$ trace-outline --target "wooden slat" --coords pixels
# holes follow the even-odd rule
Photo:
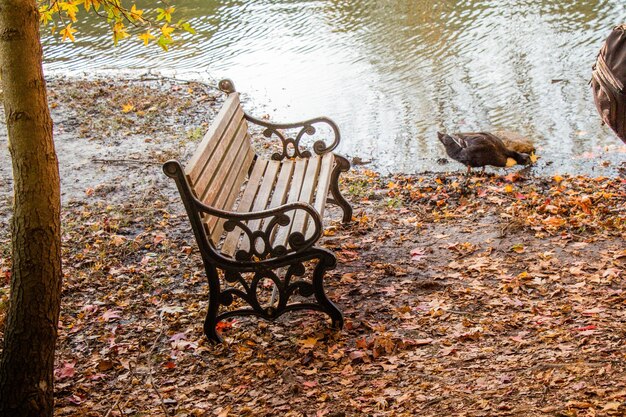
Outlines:
[[[281,163],[280,172],[277,179],[268,209],[275,208],[282,205],[286,202],[293,174],[294,166],[294,160],[286,159]],[[266,222],[270,220],[264,220],[263,224],[259,227],[265,227],[267,226]],[[270,241],[274,241],[274,236],[270,236]],[[276,228],[274,228],[273,235],[276,233]]]
[[[229,191],[238,192],[244,181],[251,163],[254,156],[254,153],[248,143],[248,146],[241,146],[240,150],[234,158],[238,161],[243,161],[240,166],[231,164],[231,169],[228,171],[226,176],[214,185],[213,189],[218,189],[218,185],[222,184],[221,189],[214,199],[212,203],[206,203],[206,204],[219,209],[230,209],[230,207],[224,207],[229,197]],[[211,217],[207,219],[207,224],[212,236],[215,229],[216,224],[218,220],[216,217]],[[222,172],[226,171],[225,168]]]
[[[268,208],[274,208],[279,206],[285,203],[291,180],[293,172],[294,163],[293,160],[286,159],[282,162],[278,179],[274,188],[274,192],[272,196],[272,199]]]
[[[253,149],[249,148],[245,157],[241,168],[237,176],[233,187],[229,190],[227,199],[223,206],[224,210],[231,211],[237,198],[240,193],[242,185],[243,184],[248,171],[246,166],[250,166],[254,157]],[[223,229],[224,219],[220,219],[212,230],[212,240],[217,243],[224,230]]]
[[[229,126],[238,109],[241,111],[240,102],[238,93],[234,93],[229,95],[221,109],[211,124],[209,129],[198,146],[194,154],[186,165],[185,172],[193,187],[200,176],[211,156],[213,155],[216,145],[220,143],[220,139]]]
[[[236,123],[231,123],[228,130],[222,138],[201,176],[193,186],[198,198],[211,205],[211,198],[214,198],[214,194],[218,191],[225,174],[231,169],[232,162],[240,147],[246,141],[247,129],[247,124],[245,120],[241,119]],[[213,190],[213,195],[209,192]]]
[[[294,172],[290,184],[289,191],[286,203],[290,203],[299,201],[300,193],[305,176],[308,159],[296,159],[295,162]],[[285,227],[279,227],[275,236],[275,242],[274,246],[282,245],[286,245],[291,228],[292,220],[289,225]],[[292,211],[288,213],[290,219],[293,220],[294,212]]]
[[[239,172],[243,168],[243,157],[247,151],[251,149],[246,128],[248,124],[242,123],[237,131],[236,136],[227,152],[220,162],[220,169],[216,171],[205,191],[199,198],[206,204],[220,209],[224,207],[216,203],[223,194],[222,190],[228,190],[227,185]],[[222,203],[224,202],[225,198],[222,198]]]
[[[300,194],[299,201],[309,203],[313,202],[315,187],[317,182],[321,158],[320,156],[312,156],[309,161]],[[304,234],[306,231],[307,222],[309,214],[301,210],[295,215],[290,233],[299,232]]]
[[[260,211],[266,208],[270,199],[271,192],[277,176],[280,165],[280,161],[269,161],[268,165],[265,171],[263,179],[254,202],[252,211]],[[254,232],[261,226],[262,219],[256,219],[249,222],[248,225],[249,229]],[[249,249],[250,242],[244,238],[240,246],[241,249],[245,250]]]
[[[334,162],[334,155],[331,153],[327,153],[323,158],[318,177],[319,177],[315,199],[314,206],[321,216],[323,216],[325,206],[329,188]]]
[[[303,202],[312,203],[321,216],[324,211],[334,164],[334,156],[330,153],[322,157],[316,156],[306,159],[278,161],[257,160],[250,172],[254,154],[250,144],[247,124],[240,104],[239,94],[230,94],[185,168],[185,174],[198,198],[209,206],[230,211],[241,194],[236,211],[241,212],[257,211],[269,208],[274,208],[286,203]],[[287,213],[290,217],[289,227],[277,227],[274,239],[276,245],[286,245],[288,236],[295,231],[307,234],[308,238],[313,232],[313,221],[307,213],[301,211],[293,212]],[[221,252],[232,257],[239,245],[242,249],[248,249],[250,242],[246,239],[241,239],[242,231],[238,228],[226,235]],[[206,216],[203,223],[213,242],[217,243],[222,235],[225,220],[210,216]],[[256,219],[247,224],[253,230],[265,227],[268,219]],[[242,194],[241,189],[249,173],[249,179]]]
[[[332,153],[328,153],[323,157],[318,177],[318,181],[314,204],[315,209],[319,212],[320,216],[323,217],[325,207],[331,179],[332,171],[334,164],[334,156]],[[309,218],[306,237],[310,238],[314,230],[313,225],[313,220]]]
[[[246,187],[240,200],[236,211],[242,213],[249,212],[251,208],[261,183],[261,180],[266,168],[268,161],[260,159],[256,161],[247,183]],[[238,244],[242,231],[241,229],[236,228],[231,232],[227,234],[221,250],[225,255],[229,256],[233,255]]]

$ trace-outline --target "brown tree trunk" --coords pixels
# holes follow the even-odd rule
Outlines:
[[[2,80],[5,112],[14,177],[14,211],[12,221],[12,269],[10,302],[0,362],[0,416],[53,416],[53,379],[54,355],[60,304],[61,276],[60,235],[60,191],[58,167],[52,136],[52,123],[49,111],[42,68],[42,50],[39,38],[39,24],[36,0],[0,0],[0,73]]]

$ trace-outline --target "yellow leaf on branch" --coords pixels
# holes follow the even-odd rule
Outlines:
[[[147,46],[151,40],[153,40],[157,38],[148,31],[145,32],[145,33],[138,35],[138,38],[142,40],[145,46]]]
[[[42,5],[39,9],[40,19],[40,23],[45,26],[48,22],[52,21],[52,16],[53,12],[49,7],[48,5]]]
[[[171,36],[172,32],[174,32],[175,28],[173,27],[168,26],[168,25],[166,22],[160,29],[164,37],[171,40],[172,39]]]
[[[93,7],[97,12],[100,8],[101,4],[99,0],[84,0],[83,4],[86,11],[88,11]]]
[[[170,37],[169,39],[164,36],[160,36],[158,40],[157,39],[157,43],[164,51],[168,51],[169,47],[169,43],[170,45],[172,43],[172,39]]]
[[[69,39],[73,42],[75,41],[74,35],[72,35],[78,31],[70,26],[72,26],[71,22],[63,29],[59,32],[62,37],[62,41],[66,41],[64,40]]]
[[[135,4],[133,4],[130,10],[129,15],[131,21],[138,21],[142,22],[144,20],[142,16],[144,12],[143,10],[139,9],[137,9]]]
[[[77,11],[78,13],[77,1],[70,1],[68,2],[60,2],[58,3],[61,10],[65,11],[65,12],[72,22],[76,22],[77,18],[76,17]]]
[[[175,7],[170,6],[170,7],[164,9],[162,8],[157,8],[158,15],[157,16],[156,20],[159,21],[164,20],[168,22],[168,23],[171,22],[172,14],[175,10]]]
[[[112,30],[113,32],[113,37],[114,45],[117,45],[119,40],[125,39],[126,38],[130,36],[126,30],[126,28],[122,22],[117,22],[114,26]]]

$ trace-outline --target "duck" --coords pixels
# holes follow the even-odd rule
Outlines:
[[[524,165],[528,165],[532,162],[529,154],[515,151],[507,148],[501,139],[496,135],[486,132],[456,133],[451,135],[438,132],[438,138],[444,146],[449,157],[467,166],[468,176],[472,168],[482,167],[484,172],[485,165],[489,165],[497,167],[509,167],[517,164]]]
[[[503,130],[497,130],[491,133],[501,139],[505,146],[510,150],[531,155],[533,155],[536,150],[533,142],[528,138],[518,133],[513,131]]]

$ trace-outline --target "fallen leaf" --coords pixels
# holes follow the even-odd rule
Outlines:
[[[163,234],[157,234],[154,236],[153,243],[155,246],[162,242],[164,239],[165,241],[165,235]]]
[[[121,317],[120,315],[121,311],[117,310],[107,310],[101,316],[103,320],[107,322],[111,320],[116,319]]]
[[[415,248],[410,251],[411,259],[413,261],[419,261],[425,257],[426,255],[426,253],[424,249],[422,248]]]
[[[304,386],[308,388],[312,388],[318,385],[317,381],[305,381],[301,384]]]
[[[613,401],[605,404],[603,408],[604,411],[614,410],[618,410],[620,407],[622,403],[617,401]]]
[[[314,348],[318,341],[318,339],[313,337],[309,337],[309,338],[301,340],[298,341],[299,344],[303,346],[301,347],[308,348]]]
[[[117,247],[121,245],[125,242],[126,239],[122,236],[118,235],[112,235],[110,239],[110,241],[112,245]]]
[[[595,315],[600,313],[605,310],[601,309],[603,308],[596,307],[596,308],[589,309],[582,312],[582,314],[587,315]]]
[[[75,374],[75,362],[64,362],[62,367],[57,369],[55,372],[57,378],[62,379],[70,378],[74,376]]]
[[[106,360],[100,360],[97,365],[97,367],[98,371],[103,372],[104,372],[113,368],[115,364],[113,361],[104,359]]]
[[[183,313],[184,311],[183,307],[177,306],[165,306],[160,309],[162,315],[165,314],[170,314]]]
[[[514,253],[515,252],[519,254],[524,253],[525,249],[523,244],[519,243],[516,244],[511,247],[511,249]]]

